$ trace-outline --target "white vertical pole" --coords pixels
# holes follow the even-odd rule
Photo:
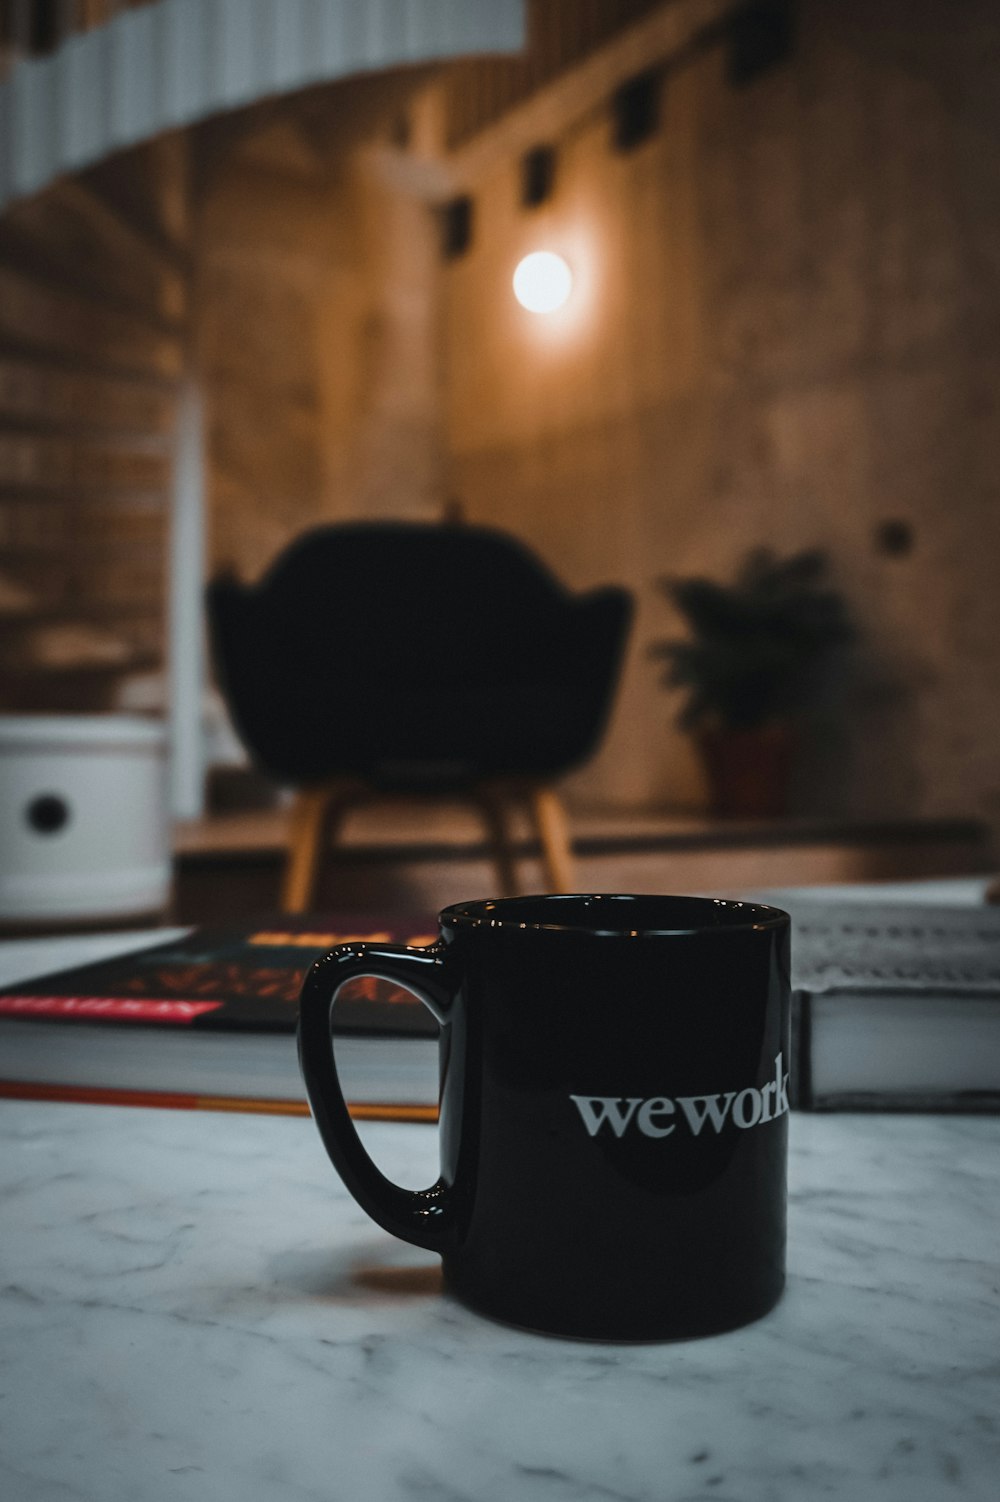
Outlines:
[[[205,676],[205,651],[203,621],[203,596],[205,577],[205,499],[202,397],[194,377],[189,373],[182,387],[177,409],[168,562],[168,648],[169,736],[171,752],[171,805],[174,818],[198,818],[205,810],[205,755],[202,720],[202,701]]]

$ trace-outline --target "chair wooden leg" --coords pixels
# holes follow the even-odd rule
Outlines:
[[[489,789],[479,788],[475,795],[475,800],[485,823],[492,859],[496,870],[500,896],[516,896],[519,889],[515,857],[509,834],[503,797]]]
[[[575,891],[573,858],[568,823],[561,800],[553,788],[540,786],[532,789],[529,795],[529,804],[542,850],[542,861],[548,890],[557,894]]]
[[[314,899],[327,833],[331,794],[329,788],[308,788],[297,793],[291,812],[288,852],[281,896],[281,910],[288,914],[308,912]]]
[[[307,912],[315,904],[324,855],[335,842],[344,817],[350,807],[366,800],[371,794],[366,785],[356,780],[344,779],[299,791],[293,804],[289,837],[289,847],[281,899],[282,911],[289,913]]]

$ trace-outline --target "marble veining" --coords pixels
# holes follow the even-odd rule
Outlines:
[[[832,1497],[870,1502],[995,1502],[1000,1493],[1000,1118],[793,1115],[791,1126],[789,1287],[777,1310],[751,1328],[711,1339],[664,1345],[604,1345],[534,1336],[487,1322],[441,1294],[436,1259],[384,1236],[341,1188],[307,1119],[0,1102],[0,1496],[7,1502],[203,1502],[306,1502],[811,1502]],[[365,1129],[374,1151],[403,1180],[419,1182],[434,1152],[431,1128],[382,1124]]]

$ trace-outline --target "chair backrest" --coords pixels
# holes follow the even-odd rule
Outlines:
[[[290,545],[252,587],[221,579],[210,586],[208,598],[213,644],[221,683],[242,736],[264,765],[291,766],[295,740],[337,740],[351,765],[375,758],[377,750],[349,720],[369,725],[380,746],[392,741],[415,746],[416,721],[435,717],[430,700],[417,697],[434,681],[450,699],[441,744],[462,740],[457,698],[473,689],[484,704],[492,691],[509,693],[529,683],[542,696],[547,685],[566,685],[578,671],[577,657],[589,648],[575,628],[578,599],[527,548],[505,533],[485,527],[384,522],[338,524],[310,530]],[[629,610],[622,604],[618,635],[624,640]],[[433,740],[425,724],[420,745]]]
[[[282,652],[307,673],[328,674],[335,660],[339,677],[364,681],[411,682],[445,666],[453,679],[521,677],[537,633],[551,631],[567,601],[563,587],[526,548],[504,533],[481,527],[388,523],[348,524],[317,528],[298,538],[274,563],[253,592],[260,613],[282,643]]]

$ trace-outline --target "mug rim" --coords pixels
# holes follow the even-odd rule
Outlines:
[[[768,904],[690,894],[568,893],[550,893],[491,899],[477,899],[449,904],[439,914],[440,926],[520,932],[524,931],[569,933],[599,937],[642,937],[734,933],[777,929],[791,922],[790,915],[784,910]],[[557,921],[555,911],[559,903],[580,903],[595,904],[595,916],[611,916],[610,907],[598,914],[596,904],[683,904],[706,915],[701,921],[654,924],[619,922],[604,924],[575,921]],[[551,907],[552,918],[515,916],[515,909],[523,913],[532,906]],[[710,912],[717,914],[716,922],[706,921]],[[727,917],[720,922],[718,916],[723,914]]]

